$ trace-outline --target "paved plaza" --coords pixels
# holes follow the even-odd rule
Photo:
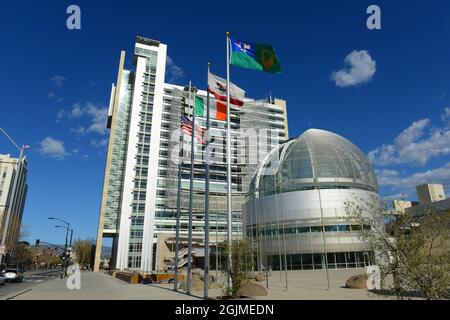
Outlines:
[[[137,284],[133,285],[103,273],[81,272],[81,290],[69,290],[66,286],[66,280],[55,279],[35,285],[32,289],[16,297],[17,300],[33,300],[37,299],[48,300],[175,300],[183,300],[202,299],[203,291],[193,292],[190,296],[183,293],[173,291],[173,284]],[[333,299],[342,300],[359,300],[384,299],[365,290],[355,289],[348,289],[343,287],[347,278],[358,273],[363,273],[365,269],[346,269],[342,270],[329,270],[330,284],[331,289],[327,290],[326,270],[306,271],[288,271],[288,289],[285,288],[285,273],[273,271],[269,277],[269,285],[268,296],[254,298],[258,300],[329,300]],[[220,289],[209,289],[210,298],[215,299],[222,294]],[[212,275],[216,274],[212,270]]]

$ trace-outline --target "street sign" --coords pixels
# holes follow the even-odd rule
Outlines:
[[[4,255],[6,251],[6,246],[4,245],[0,245],[0,254]]]

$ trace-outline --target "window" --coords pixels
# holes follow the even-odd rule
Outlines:
[[[311,232],[322,232],[323,230],[321,226],[312,226],[311,228]]]
[[[144,224],[144,218],[140,217],[139,218],[137,217],[133,217],[132,220],[131,224],[134,226],[143,226]]]

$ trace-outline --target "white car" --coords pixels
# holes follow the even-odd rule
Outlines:
[[[5,270],[3,270],[2,274],[7,282],[22,282],[23,278],[23,272],[21,269],[17,268],[8,268]]]

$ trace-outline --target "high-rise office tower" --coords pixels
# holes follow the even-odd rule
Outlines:
[[[23,214],[24,206],[28,188],[27,181],[27,163],[26,158],[23,159],[21,164],[19,166],[19,159],[10,157],[10,155],[0,155],[0,240],[6,231],[5,254],[10,254],[13,245],[18,241],[20,234],[20,228]],[[17,184],[18,185],[14,186],[15,176],[18,175]],[[7,221],[8,211],[9,213],[9,221]]]
[[[165,83],[167,46],[157,41],[137,36],[134,52],[134,70],[125,70],[124,65],[126,52],[121,51],[117,81],[112,87],[109,111],[108,126],[110,133],[99,222],[94,269],[98,271],[103,238],[112,238],[113,247],[110,267],[121,270],[126,269],[146,272],[166,270],[174,266],[174,255],[177,207],[178,172],[181,168],[181,215],[179,267],[187,263],[186,254],[190,179],[190,138],[180,132],[180,118],[183,113],[189,116],[192,112],[187,103],[189,99],[189,87]],[[232,152],[232,204],[233,238],[242,237],[242,203],[257,164],[275,147],[288,139],[286,104],[284,100],[271,98],[260,100],[246,98],[244,106],[240,108],[232,108],[230,116],[233,137]],[[221,263],[217,244],[225,240],[227,233],[225,140],[226,122],[212,118],[210,124],[213,137],[210,144],[214,160],[210,165],[210,244],[212,252],[217,254],[211,258],[211,267]],[[205,146],[199,141],[195,146],[193,213],[193,257],[201,259],[204,254]],[[196,87],[206,87],[206,65],[204,72],[205,84],[192,84],[191,95],[206,97],[206,91]],[[195,124],[206,128],[206,119],[199,115]],[[179,146],[183,151],[182,164],[178,162]]]

